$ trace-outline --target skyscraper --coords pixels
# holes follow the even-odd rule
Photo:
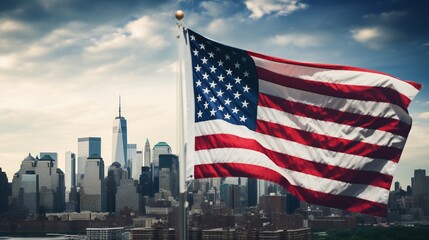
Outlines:
[[[159,167],[159,155],[162,154],[171,154],[172,152],[171,147],[165,142],[158,142],[153,148],[153,155],[152,159],[155,166],[158,167]]]
[[[112,162],[116,162],[120,163],[122,167],[127,168],[129,167],[127,162],[127,123],[125,118],[121,116],[121,99],[119,96],[119,116],[114,119],[113,126],[112,150]]]
[[[57,166],[57,162],[53,158],[48,155],[44,155],[41,159],[33,158],[30,154],[22,161],[20,169],[14,176],[12,183],[12,189],[11,204],[12,208],[19,209],[26,208],[30,213],[45,212],[58,212],[64,210],[64,195],[65,197],[64,174]],[[23,197],[23,201],[19,200]],[[23,193],[21,192],[23,188]]]
[[[76,186],[76,158],[75,153],[70,152],[72,151],[67,151],[65,154],[65,183],[66,191],[69,192],[71,188]]]
[[[91,211],[100,212],[105,211],[106,205],[106,196],[104,178],[104,161],[98,154],[94,154],[87,158],[85,169],[85,174],[82,180],[80,195],[80,211]]]
[[[154,185],[154,189],[156,193],[159,189],[159,155],[162,154],[170,154],[172,153],[171,148],[166,142],[159,142],[153,147],[152,166],[152,178]]]
[[[139,166],[137,158],[137,144],[128,144],[127,147],[127,156],[128,160],[127,160],[130,177],[134,178],[136,172],[140,171],[141,165]],[[137,178],[134,179],[137,179],[139,175],[138,173]]]
[[[134,180],[138,180],[140,176],[141,172],[141,169],[143,165],[143,152],[141,151],[136,151],[136,164],[134,168],[133,166],[132,177]]]
[[[87,137],[83,138],[78,138],[78,165],[76,181],[78,186],[80,185],[80,181],[84,175],[86,162],[87,159],[94,154],[101,156],[101,138],[97,137]]]
[[[417,207],[422,207],[424,203],[424,195],[426,195],[426,171],[423,169],[418,169],[414,170],[413,186],[412,191],[413,189],[413,200],[416,208]]]
[[[8,211],[8,199],[10,190],[9,189],[9,185],[7,176],[5,172],[2,172],[2,168],[0,166],[0,213],[3,213]]]
[[[144,155],[144,165],[145,167],[149,167],[151,162],[151,152],[149,140],[147,138],[146,144],[145,142]]]

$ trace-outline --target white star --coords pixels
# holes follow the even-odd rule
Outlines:
[[[194,51],[193,50],[194,56],[198,56],[199,51],[196,49]]]
[[[196,83],[196,87],[201,86],[201,82],[202,83],[198,78],[198,81],[194,82]]]
[[[219,105],[218,108],[219,111],[223,111],[224,109],[225,108],[221,105]]]
[[[244,77],[249,77],[249,74],[246,70],[244,73]]]
[[[227,75],[232,75],[232,70],[228,69],[229,70],[225,70],[227,71]]]
[[[234,78],[236,83],[239,84],[241,83],[242,79],[239,78],[239,77],[235,77],[237,78]]]
[[[226,60],[229,60],[230,58],[231,57],[227,54],[225,57]]]
[[[214,53],[212,52],[210,52],[209,55],[210,58],[214,58]]]
[[[201,60],[203,64],[207,64],[208,59],[205,58],[205,55],[202,60],[201,58]]]
[[[210,69],[212,74],[213,73],[215,72],[217,68],[213,65],[212,66]]]
[[[205,45],[201,43],[200,45],[199,43],[200,49],[205,49]]]
[[[220,52],[222,50],[218,47],[216,47],[216,51]]]
[[[198,63],[195,67],[195,71],[198,72],[202,69],[201,68]]]
[[[210,83],[209,83],[211,88],[215,88],[217,84],[213,81]]]
[[[226,86],[227,90],[231,90],[232,88],[232,86],[229,82]]]
[[[197,97],[197,101],[200,102],[202,100],[202,96],[199,94]]]
[[[235,64],[235,68],[240,68],[240,64],[238,62],[236,63]]]
[[[203,105],[204,105],[204,109],[208,109],[209,102],[208,104],[207,100]]]
[[[232,109],[233,113],[237,114],[239,110],[237,107],[235,107]]]
[[[217,99],[213,96],[210,98],[210,102],[216,102]]]
[[[215,108],[214,110],[213,108],[210,112],[211,117],[212,116],[215,116],[216,112]]]
[[[230,105],[231,101],[228,97],[225,101],[225,105]]]
[[[238,98],[242,95],[237,91],[238,92],[234,93],[234,98]]]
[[[247,108],[247,107],[249,103],[245,100],[245,101],[242,102],[242,106],[243,108]]]
[[[191,40],[195,40],[195,36],[193,35],[189,36],[191,37]]]
[[[197,111],[198,118],[202,118],[202,115],[203,113],[200,109],[198,113]]]
[[[242,88],[244,89],[243,92],[249,92],[250,88],[251,87],[248,87],[247,85]]]
[[[221,91],[223,90],[219,90],[217,93],[218,98],[219,97],[222,97],[224,93],[224,92]]]
[[[205,73],[201,76],[203,76],[203,79],[208,80],[209,75],[206,73]]]
[[[218,80],[221,82],[223,82],[223,81],[225,77],[224,78],[222,74],[218,76]]]
[[[207,94],[211,91],[207,88],[204,88],[203,90],[204,94]]]
[[[244,122],[248,119],[243,115],[244,116],[240,117],[240,122]]]
[[[220,60],[219,62],[218,60],[218,65],[221,66],[223,66],[223,62]]]
[[[231,116],[231,114],[230,116],[227,112],[225,115],[224,113],[224,118],[229,120]]]

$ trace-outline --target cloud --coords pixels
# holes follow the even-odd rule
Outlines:
[[[254,19],[258,19],[266,15],[272,14],[276,15],[283,16],[290,14],[295,11],[304,9],[308,7],[308,5],[300,2],[300,0],[246,0],[245,2],[246,8],[252,12],[250,18]]]
[[[377,21],[392,22],[400,20],[408,15],[409,14],[405,11],[391,11],[389,12],[384,12],[377,14],[372,14],[364,15],[363,18],[368,20]]]
[[[25,25],[25,24],[9,19],[5,19],[1,21],[0,22],[0,32],[14,32],[25,31],[29,30],[28,26]]]
[[[429,112],[424,112],[419,114],[418,118],[423,119],[429,119]]]
[[[220,3],[216,2],[204,1],[200,3],[200,7],[203,8],[203,14],[206,14],[212,17],[216,17],[222,15],[225,11],[226,13],[225,9],[228,7],[225,5],[229,4],[226,2]]]
[[[358,42],[372,49],[381,49],[386,41],[390,38],[390,34],[379,27],[364,27],[362,28],[354,29],[350,31],[353,39]]]
[[[268,41],[276,45],[285,46],[294,46],[302,48],[309,47],[316,47],[322,45],[325,41],[326,40],[322,37],[317,35],[307,34],[285,34],[281,35],[277,35],[274,37],[269,39]]]
[[[95,39],[93,45],[86,48],[87,51],[91,53],[95,53],[114,50],[119,50],[121,49],[140,45],[145,47],[145,49],[158,49],[167,46],[168,42],[162,34],[158,32],[160,29],[164,29],[166,26],[161,22],[154,20],[148,16],[144,16],[128,23],[122,28],[118,28],[115,32],[108,34],[104,35],[98,39]]]

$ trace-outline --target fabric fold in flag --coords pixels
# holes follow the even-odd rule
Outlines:
[[[221,177],[247,177],[261,179],[277,183],[300,199],[309,203],[379,216],[386,215],[390,185],[412,124],[407,108],[422,86],[416,83],[401,80],[389,75],[375,71],[353,67],[324,64],[298,62],[269,56],[224,45],[209,39],[189,29],[184,29],[183,53],[184,57],[187,117],[186,158],[186,179]]]

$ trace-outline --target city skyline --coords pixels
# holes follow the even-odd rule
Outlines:
[[[34,156],[42,151],[58,152],[59,167],[64,170],[64,155],[67,150],[77,153],[77,138],[93,136],[102,138],[101,155],[106,162],[111,163],[111,122],[117,115],[117,96],[122,94],[123,112],[128,122],[128,142],[138,144],[138,150],[142,150],[147,139],[154,143],[167,141],[176,151],[176,122],[175,75],[176,52],[174,11],[181,8],[185,11],[184,24],[209,37],[233,46],[300,61],[309,61],[357,66],[385,72],[403,79],[422,83],[423,88],[409,108],[414,123],[393,181],[399,180],[403,188],[410,184],[410,177],[417,168],[428,169],[427,158],[429,154],[429,111],[429,94],[426,90],[429,43],[429,34],[423,11],[425,3],[408,3],[404,1],[359,2],[347,1],[338,2],[286,1],[267,1],[263,4],[256,0],[235,2],[219,1],[155,1],[135,2],[95,1],[73,4],[67,1],[41,1],[0,3],[0,30],[2,37],[0,44],[0,84],[2,88],[0,142],[0,166],[7,174],[9,181],[18,169],[20,161],[30,153]]]

